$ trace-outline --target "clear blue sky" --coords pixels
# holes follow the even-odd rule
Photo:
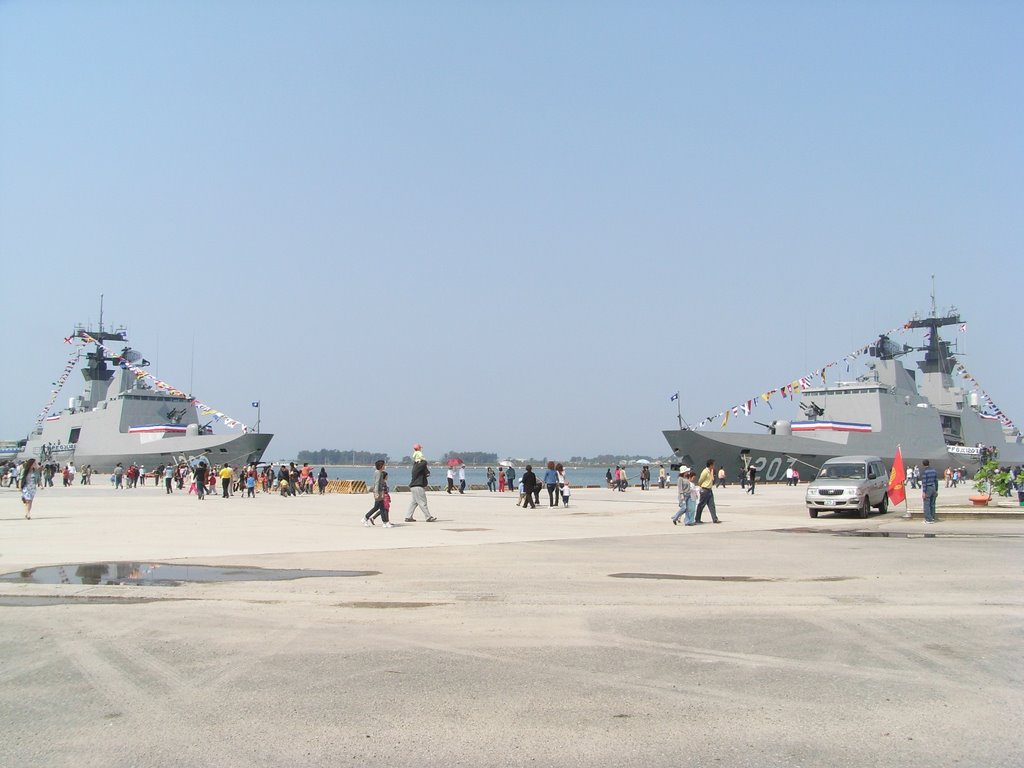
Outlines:
[[[5,2],[0,5],[0,237],[7,332],[0,438],[25,436],[63,365],[73,323],[98,319],[99,294],[106,294],[106,320],[124,323],[162,378],[243,421],[254,421],[250,400],[261,399],[264,430],[276,432],[271,458],[320,447],[378,450],[401,456],[418,440],[435,456],[449,449],[550,456],[667,452],[660,431],[676,423],[672,392],[682,391],[684,415],[694,422],[827,363],[928,307],[933,272],[940,306],[957,305],[969,324],[964,361],[1006,413],[1024,423],[1018,311],[1024,212],[1024,4],[1009,2],[638,2],[124,2]],[[77,373],[60,400],[81,390]],[[747,418],[729,427],[758,430]]]

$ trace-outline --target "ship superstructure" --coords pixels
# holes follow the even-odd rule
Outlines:
[[[766,433],[752,434],[684,429],[663,432],[674,453],[686,464],[700,467],[711,457],[731,474],[755,465],[759,477],[769,481],[782,479],[789,466],[810,477],[829,458],[851,454],[876,455],[891,461],[898,444],[909,466],[927,459],[941,471],[948,466],[964,466],[975,469],[991,454],[1007,465],[1024,463],[1024,448],[1019,431],[1004,424],[1005,420],[986,412],[976,393],[965,390],[956,374],[959,366],[951,345],[940,337],[939,330],[946,326],[963,324],[955,310],[946,315],[914,319],[905,326],[907,330],[924,330],[926,343],[918,348],[899,344],[883,334],[869,350],[872,360],[866,373],[855,380],[801,387],[798,403],[803,420],[774,420]],[[924,353],[914,369],[908,369],[901,360],[914,353]]]
[[[133,463],[153,470],[161,464],[193,461],[200,456],[212,463],[238,465],[259,462],[273,435],[245,431],[235,435],[214,434],[210,424],[202,424],[195,400],[188,394],[169,388],[153,386],[145,369],[150,363],[129,346],[126,329],[104,330],[102,322],[93,331],[78,325],[67,341],[86,345],[82,373],[85,383],[82,394],[70,399],[66,408],[41,417],[23,445],[16,452],[19,459],[34,457],[42,463],[74,463],[79,467],[89,466],[98,471],[111,471],[118,462],[126,467]]]

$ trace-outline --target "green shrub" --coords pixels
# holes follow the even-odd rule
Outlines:
[[[989,460],[979,469],[974,478],[975,489],[981,494],[990,496],[994,494],[1002,496],[1008,494],[1013,488],[1009,470],[1001,470],[997,460]]]

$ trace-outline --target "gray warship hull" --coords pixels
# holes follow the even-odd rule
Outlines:
[[[714,459],[717,467],[725,468],[730,482],[737,480],[740,472],[750,465],[756,467],[758,480],[773,482],[783,480],[789,467],[795,468],[803,479],[813,478],[822,464],[830,458],[848,455],[872,455],[884,458],[890,467],[898,444],[906,467],[918,465],[925,459],[941,472],[948,466],[976,470],[981,464],[981,449],[962,446],[946,446],[941,440],[916,440],[906,433],[898,436],[892,433],[849,434],[849,441],[829,442],[803,436],[738,433],[713,433],[691,430],[667,430],[662,433],[679,462],[700,470],[708,459]],[[1016,444],[1004,447],[998,454],[1000,461],[1009,464],[1024,464],[1024,446]]]
[[[139,434],[111,433],[95,429],[95,424],[86,424],[96,437],[73,444],[66,442],[68,432],[74,428],[70,420],[59,432],[55,429],[48,430],[37,439],[30,440],[19,453],[18,460],[34,457],[42,463],[53,462],[63,465],[73,463],[80,469],[87,466],[99,472],[110,472],[119,462],[124,468],[133,464],[151,470],[162,464],[185,462],[191,462],[198,458],[205,458],[209,463],[239,465],[259,463],[273,435],[249,433],[235,436],[225,435],[170,435],[143,443]]]
[[[939,338],[939,327],[961,322],[957,314],[911,321],[907,327],[927,329],[925,347],[898,347],[883,335],[869,353],[875,360],[867,373],[854,381],[802,388],[799,405],[808,421],[773,421],[769,431],[757,434],[679,429],[663,431],[664,437],[679,461],[699,470],[711,458],[733,480],[750,465],[756,467],[758,479],[773,481],[784,479],[788,467],[796,468],[804,478],[813,477],[825,460],[843,455],[876,455],[891,463],[899,446],[906,468],[927,461],[940,471],[952,466],[975,470],[991,455],[1004,465],[1024,464],[1024,447],[1020,433],[980,409],[977,394],[965,391],[953,375],[957,364],[948,344]],[[898,358],[912,352],[925,352],[916,370],[908,370]]]

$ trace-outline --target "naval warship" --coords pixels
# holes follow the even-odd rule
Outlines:
[[[148,383],[149,376],[138,374],[149,364],[138,351],[129,347],[126,328],[105,331],[101,320],[98,331],[77,326],[67,342],[84,343],[87,349],[82,372],[85,382],[83,394],[70,399],[67,408],[41,419],[28,437],[12,447],[0,448],[0,456],[20,461],[32,457],[43,463],[74,464],[80,468],[87,466],[99,472],[111,471],[119,463],[126,467],[133,464],[151,469],[163,464],[204,460],[211,464],[241,465],[259,461],[272,438],[272,434],[248,432],[236,435],[213,434],[211,424],[201,424],[194,398],[183,393],[173,394]],[[112,348],[123,345],[119,352]]]
[[[985,411],[976,392],[968,392],[954,379],[957,360],[949,342],[940,339],[939,328],[963,323],[956,311],[939,317],[933,309],[930,317],[911,320],[904,328],[925,330],[926,345],[916,347],[897,343],[884,334],[868,350],[873,361],[866,372],[855,380],[801,387],[799,405],[803,420],[772,420],[764,433],[710,433],[690,428],[667,430],[663,433],[676,458],[688,466],[700,468],[711,458],[731,476],[754,465],[758,479],[773,481],[783,479],[791,466],[804,477],[814,477],[824,460],[843,455],[875,455],[891,464],[899,445],[906,466],[914,466],[926,459],[941,472],[949,466],[975,470],[992,455],[1005,465],[1024,464],[1024,445],[1019,431]],[[923,352],[915,370],[904,365],[904,357]]]

